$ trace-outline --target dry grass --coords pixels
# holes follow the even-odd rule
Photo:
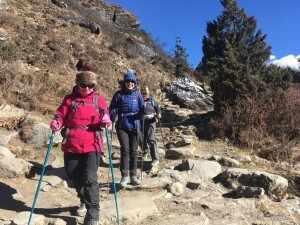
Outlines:
[[[60,103],[63,96],[70,92],[74,84],[76,70],[75,66],[79,58],[89,61],[99,76],[99,91],[109,100],[118,88],[118,80],[122,79],[123,73],[129,69],[140,71],[139,78],[145,82],[151,81],[151,89],[159,88],[158,84],[160,77],[156,76],[156,71],[163,71],[162,64],[152,65],[149,60],[136,53],[135,41],[154,46],[154,42],[144,31],[133,29],[118,29],[111,23],[97,20],[103,32],[99,35],[93,34],[87,28],[65,21],[62,16],[69,15],[75,15],[74,12],[59,8],[50,1],[35,0],[17,1],[11,0],[10,5],[11,11],[0,14],[0,25],[10,36],[9,40],[0,42],[0,78],[1,98],[6,102],[31,111],[36,111],[51,115]],[[78,6],[77,15],[90,20],[94,19],[84,11]],[[87,3],[89,10],[93,10],[93,4]]]

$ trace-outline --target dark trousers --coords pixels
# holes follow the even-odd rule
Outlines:
[[[137,155],[138,141],[138,137],[136,132],[125,131],[125,130],[120,129],[118,130],[117,131],[118,139],[121,146],[121,164],[120,169],[122,177],[124,177],[128,176],[128,169],[130,173],[130,176],[136,176],[137,174]]]
[[[144,142],[142,147],[142,143],[140,143],[140,147],[144,149],[144,153],[150,153],[151,155],[152,160],[159,160],[159,156],[157,148],[157,144],[155,135],[156,129],[156,122],[150,122],[144,121],[142,129],[143,131],[143,140]]]
[[[64,159],[65,169],[68,176],[73,182],[79,198],[80,198],[81,203],[85,203],[87,210],[86,218],[91,219],[99,219],[99,204],[100,202],[98,177],[97,173],[100,161],[100,152],[92,152],[88,153],[77,154],[69,153],[64,153]]]

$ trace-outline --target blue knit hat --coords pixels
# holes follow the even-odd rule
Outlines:
[[[135,74],[130,70],[128,70],[124,75],[124,79],[123,79],[125,83],[127,80],[132,80],[136,85],[137,80]]]

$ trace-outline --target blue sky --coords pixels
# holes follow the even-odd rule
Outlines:
[[[154,39],[159,38],[161,43],[166,43],[165,51],[170,53],[174,50],[175,42],[175,37],[180,37],[182,41],[181,45],[186,48],[189,63],[195,68],[201,60],[203,55],[202,50],[202,40],[204,35],[206,35],[206,22],[214,20],[221,14],[222,6],[219,0],[124,0],[106,0],[111,3],[117,4],[137,16],[141,24],[140,28],[151,34]],[[261,29],[263,34],[267,34],[266,43],[272,47],[272,53],[271,62],[283,66],[289,66],[297,69],[299,65],[296,58],[300,57],[300,31],[299,24],[300,0],[237,0],[239,7],[244,9],[247,15],[255,17],[258,23],[257,28]]]

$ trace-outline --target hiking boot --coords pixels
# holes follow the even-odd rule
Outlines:
[[[138,176],[131,176],[130,182],[131,181],[130,183],[133,185],[140,185],[140,180],[136,177]]]
[[[87,210],[84,203],[80,205],[80,206],[76,211],[76,216],[83,217],[86,215],[87,211]]]
[[[91,219],[85,219],[84,221],[84,225],[99,225],[99,220]]]
[[[148,156],[150,156],[150,153],[149,152],[145,152],[143,155],[143,160],[147,160]]]
[[[120,186],[124,188],[125,187],[127,186],[129,180],[127,175],[126,177],[122,177],[121,181],[120,182]]]
[[[152,167],[157,166],[158,166],[159,162],[160,161],[156,159],[152,161],[151,165]]]

